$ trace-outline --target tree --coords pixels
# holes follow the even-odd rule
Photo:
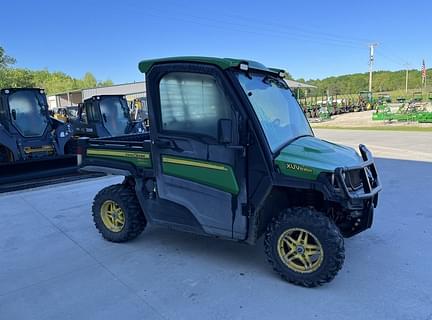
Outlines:
[[[82,80],[82,88],[92,88],[97,86],[97,81],[93,74],[89,72],[86,72]]]
[[[112,80],[108,79],[108,80],[98,82],[97,85],[98,87],[102,87],[111,86],[114,84]]]
[[[32,71],[25,69],[21,69],[5,68],[0,70],[0,88],[23,87],[35,87],[34,79],[33,78]]]
[[[4,48],[0,46],[0,68],[7,68],[7,67],[16,63],[16,61],[14,58],[7,55],[6,54]]]
[[[76,79],[62,72],[50,72],[47,70],[40,70],[34,71],[21,68],[15,68],[9,67],[17,61],[12,57],[8,56],[5,52],[4,48],[0,46],[0,88],[25,87],[33,87],[45,89],[48,94],[54,94],[67,91],[91,88],[98,86],[105,86],[114,85],[111,80],[102,81],[98,82],[93,74],[89,72],[86,72],[82,79]]]

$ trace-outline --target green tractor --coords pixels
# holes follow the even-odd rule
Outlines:
[[[375,104],[375,99],[374,101],[373,95],[371,91],[360,91],[358,99],[358,106],[356,110],[354,111],[364,111],[373,109]]]
[[[363,145],[359,145],[359,151],[319,139],[314,134],[300,106],[284,80],[284,72],[277,72],[253,61],[235,59],[204,57],[177,57],[142,61],[138,68],[145,74],[150,126],[149,131],[139,135],[98,139],[80,138],[78,160],[82,170],[119,174],[125,177],[123,183],[103,188],[94,199],[92,210],[95,225],[105,239],[115,242],[124,242],[136,238],[148,224],[160,225],[179,230],[253,245],[263,236],[266,256],[273,269],[284,279],[300,286],[315,287],[331,281],[342,267],[345,258],[344,237],[351,237],[371,227],[381,185],[371,152]]]
[[[423,101],[423,93],[421,91],[417,91],[413,93],[411,101],[414,102],[419,102]]]

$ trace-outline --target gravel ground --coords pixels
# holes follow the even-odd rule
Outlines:
[[[374,111],[363,111],[365,112],[345,113],[347,114],[336,115],[331,117],[331,120],[321,121],[316,120],[318,119],[312,119],[311,122],[312,127],[340,127],[344,128],[365,127],[389,127],[393,126],[402,127],[406,126],[415,127],[432,127],[432,123],[401,122],[394,121],[390,123],[391,122],[385,121],[372,121],[372,115]]]

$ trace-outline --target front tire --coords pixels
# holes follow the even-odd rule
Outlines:
[[[135,191],[126,185],[118,184],[104,188],[98,193],[94,199],[92,208],[94,224],[98,230],[106,240],[114,242],[125,242],[136,238],[144,229],[146,225],[146,220],[136,197]]]
[[[308,287],[315,287],[331,281],[342,267],[345,258],[344,241],[342,236],[337,227],[328,217],[312,208],[290,208],[282,211],[269,225],[265,236],[265,250],[268,260],[278,274],[287,281],[297,285]]]

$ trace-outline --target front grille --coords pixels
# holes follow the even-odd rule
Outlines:
[[[350,170],[352,171],[347,171],[345,177],[345,182],[348,188],[350,188],[354,190],[356,190],[362,187],[362,183],[361,170]]]

